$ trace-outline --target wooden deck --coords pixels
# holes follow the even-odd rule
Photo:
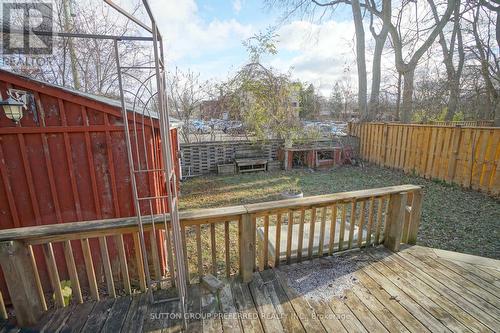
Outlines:
[[[326,332],[483,332],[500,331],[500,261],[422,247],[404,247],[399,253],[392,253],[381,247],[344,254],[347,260],[354,260],[361,255],[368,257],[354,273],[357,280],[342,299],[336,298],[319,301],[303,295],[299,295],[289,286],[280,269],[271,269],[254,274],[253,282],[246,284],[233,280],[227,281],[218,298],[196,285],[190,286],[188,312],[192,317],[187,319],[186,331],[195,332]],[[166,303],[153,306],[147,304],[145,295],[132,296],[87,303],[50,312],[34,327],[34,331],[58,332],[148,332],[152,331],[161,332],[181,331],[183,327],[178,303]],[[20,330],[3,321],[0,325],[0,332],[15,332]]]

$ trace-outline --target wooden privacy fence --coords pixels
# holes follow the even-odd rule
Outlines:
[[[245,282],[250,281],[255,270],[279,265],[283,262],[299,261],[350,249],[382,244],[394,251],[398,251],[400,243],[415,243],[419,225],[422,199],[421,187],[411,185],[398,186],[238,206],[180,212],[182,236],[186,261],[185,268],[192,283],[200,280],[203,275],[210,273],[220,276],[230,276],[238,273]],[[161,265],[153,237],[148,237],[146,246],[152,267],[143,267],[135,218],[103,220],[21,228],[0,231],[0,263],[5,276],[17,319],[20,325],[34,323],[53,300],[57,308],[66,306],[60,282],[62,276],[69,276],[72,292],[72,302],[81,303],[87,300],[98,300],[103,297],[116,297],[119,293],[131,294],[136,286],[142,292],[146,291],[145,276],[146,268],[168,281],[157,288],[171,287],[173,266]],[[51,288],[43,288],[38,272],[39,261],[33,254],[33,247],[41,247],[51,280]],[[120,268],[119,274],[113,274],[110,264],[108,250],[111,239],[117,248]],[[96,263],[91,246],[98,247],[105,278],[96,277]],[[78,270],[73,255],[74,248],[82,248],[86,265]],[[133,237],[135,256],[127,257],[124,248],[123,237]],[[0,293],[0,317],[8,317],[5,305]],[[147,233],[153,233],[152,220],[145,220],[144,226]],[[55,262],[56,251],[62,251],[65,258],[64,263]],[[169,230],[166,237],[169,256],[173,256]],[[88,280],[88,288],[83,287],[82,279]],[[55,249],[57,244],[62,244],[62,248]],[[274,250],[274,259],[269,258]]]
[[[490,127],[460,127],[389,123],[350,123],[350,134],[360,137],[360,154],[363,159],[382,166],[404,170],[406,172],[412,172],[429,179],[437,179],[456,184],[498,196],[500,192],[500,128]]]

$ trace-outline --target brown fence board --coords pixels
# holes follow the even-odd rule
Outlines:
[[[498,196],[500,192],[500,128],[492,127],[469,127],[390,123],[353,123],[349,125],[351,135],[360,137],[360,157],[367,161],[383,166],[411,172],[428,179],[438,179]]]

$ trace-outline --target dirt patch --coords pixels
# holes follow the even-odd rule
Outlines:
[[[350,290],[358,281],[354,273],[374,259],[362,253],[346,253],[290,265],[284,265],[275,271],[286,282],[288,286],[294,290],[300,295],[315,301],[324,300],[328,301],[333,298],[343,298],[346,291]]]

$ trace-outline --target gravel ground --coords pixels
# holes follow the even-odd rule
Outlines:
[[[280,277],[286,279],[288,286],[294,289],[297,293],[315,301],[324,300],[329,300],[334,297],[343,299],[345,291],[352,289],[353,285],[357,283],[354,273],[369,261],[374,260],[362,253],[350,253],[342,254],[331,256],[291,265],[282,265],[276,270]]]
[[[441,182],[429,180],[394,170],[368,165],[363,167],[342,167],[327,171],[316,172],[308,170],[283,171],[270,173],[257,173],[229,176],[206,176],[190,179],[182,183],[181,191],[181,209],[218,207],[282,199],[280,193],[287,189],[291,181],[297,178],[305,196],[356,190],[404,184],[415,184],[424,186],[424,197],[421,226],[417,241],[419,245],[500,259],[500,200],[481,193]]]

